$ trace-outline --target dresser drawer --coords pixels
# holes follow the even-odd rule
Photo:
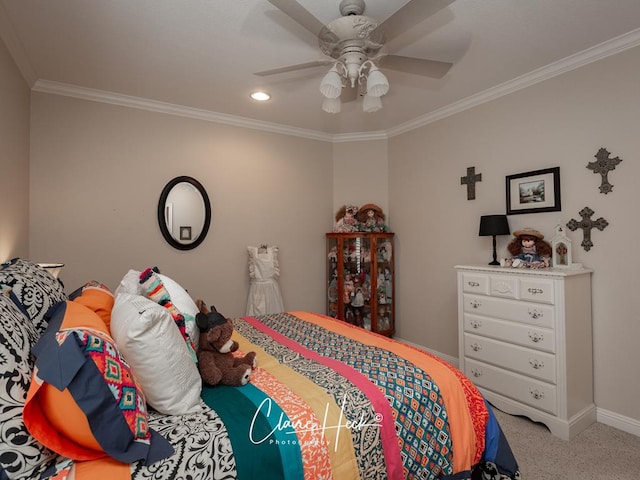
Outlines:
[[[464,272],[462,276],[462,288],[464,292],[475,293],[483,295],[489,295],[489,276],[485,274],[480,274]]]
[[[471,333],[525,346],[536,349],[546,351],[551,353],[555,353],[555,338],[554,331],[550,329],[508,321],[499,320],[466,313],[464,315],[464,330]]]
[[[490,295],[500,297],[511,298],[518,299],[518,278],[511,276],[499,276],[498,275],[490,277]]]
[[[532,377],[556,384],[556,362],[555,355],[531,349],[468,333],[464,333],[464,357],[469,357],[517,372]]]
[[[463,294],[463,308],[464,312],[518,322],[550,328],[554,328],[554,308],[548,305],[482,296],[481,295]]]
[[[556,387],[539,381],[474,360],[466,359],[464,373],[478,386],[489,390],[557,416]]]
[[[520,281],[519,289],[520,293],[520,298],[524,300],[543,303],[554,304],[554,296],[553,281],[548,279],[522,278]]]

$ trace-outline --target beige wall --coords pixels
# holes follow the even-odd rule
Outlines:
[[[342,205],[355,205],[359,207],[367,203],[373,203],[381,207],[386,216],[388,212],[388,171],[387,140],[374,140],[370,141],[356,141],[333,144],[333,212],[337,212]]]
[[[324,311],[324,234],[332,225],[332,173],[331,145],[323,142],[221,125],[214,123],[35,92],[33,96],[31,167],[31,255],[41,261],[60,261],[66,264],[61,276],[69,291],[90,279],[100,280],[113,289],[129,268],[141,269],[154,265],[184,285],[194,297],[201,297],[227,315],[244,315],[248,289],[247,246],[265,243],[280,246],[281,285],[285,307],[290,310]],[[213,209],[211,228],[205,241],[193,251],[176,251],[164,241],[157,223],[156,211],[160,193],[167,182],[178,175],[189,175],[199,180],[207,190]]]
[[[29,217],[29,126],[30,90],[2,41],[0,41],[0,111],[0,253],[0,263],[16,256],[28,257]]]
[[[573,260],[594,269],[592,292],[596,405],[599,409],[637,420],[636,431],[640,431],[640,383],[635,381],[640,360],[640,296],[635,287],[637,267],[636,256],[627,249],[640,237],[637,184],[640,177],[640,93],[640,47],[563,75],[389,140],[390,212],[397,237],[397,336],[457,357],[456,292],[454,264],[487,263],[491,260],[491,237],[478,237],[479,218],[482,214],[505,213],[505,175],[560,166],[562,211],[509,216],[511,231],[526,226],[537,228],[551,238],[555,224],[581,218],[577,213],[586,205],[595,211],[594,219],[604,217],[610,224],[604,231],[594,230],[591,236],[595,245],[588,253],[581,247],[582,231],[568,232],[573,242]],[[601,146],[624,160],[609,176],[614,191],[606,195],[599,192],[601,177],[585,168]],[[466,188],[459,183],[470,165],[482,174],[482,182],[477,184],[476,200],[466,201]],[[507,256],[506,245],[510,237],[498,238],[499,256]]]

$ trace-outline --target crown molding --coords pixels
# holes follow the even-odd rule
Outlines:
[[[100,90],[72,85],[53,81],[38,79],[31,90],[39,92],[59,95],[127,107],[179,116],[246,128],[253,129],[329,142],[333,141],[333,136],[322,132],[292,127],[274,123],[266,122],[189,107],[158,101]]]
[[[389,138],[418,128],[479,105],[528,87],[562,74],[610,56],[617,54],[640,45],[640,28],[609,40],[516,78],[436,110],[428,114],[390,129],[387,133]]]
[[[372,132],[351,133],[347,134],[334,134],[332,137],[332,143],[341,143],[357,141],[388,140],[388,134],[384,131],[374,131]]]
[[[430,113],[392,128],[387,131],[357,132],[346,134],[332,134],[230,115],[132,96],[40,79],[30,83],[34,91],[54,94],[162,113],[252,129],[334,143],[361,141],[384,140],[391,138],[517,91],[623,51],[640,45],[640,28],[620,36],[501,84],[436,110]],[[18,40],[12,44],[11,51],[27,81],[35,75]],[[0,26],[4,26],[5,21],[0,3]]]

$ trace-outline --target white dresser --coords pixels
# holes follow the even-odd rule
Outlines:
[[[545,424],[553,434],[567,441],[594,422],[597,416],[593,399],[593,375],[591,305],[591,269],[553,269],[536,270],[483,266],[456,266],[458,285],[458,307],[460,368],[480,389],[488,401],[501,410],[511,414],[523,415]]]

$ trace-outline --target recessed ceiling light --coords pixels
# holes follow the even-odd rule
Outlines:
[[[257,101],[266,101],[270,99],[271,98],[270,94],[267,93],[262,91],[257,91],[250,94],[251,98]]]

